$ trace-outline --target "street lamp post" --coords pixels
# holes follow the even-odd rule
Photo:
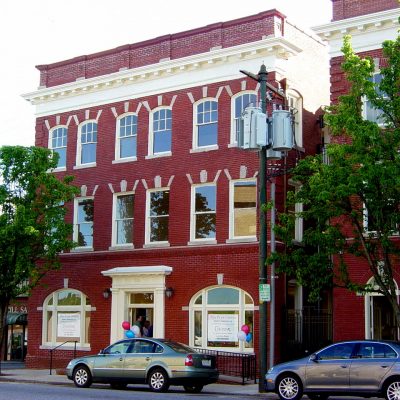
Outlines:
[[[259,227],[260,231],[259,236],[259,284],[263,285],[267,283],[267,269],[266,265],[267,251],[267,230],[266,215],[261,205],[266,204],[267,195],[266,184],[267,179],[266,168],[266,146],[262,146],[259,151]],[[265,392],[264,383],[264,377],[267,371],[267,301],[261,301],[259,307],[259,372],[260,376],[259,383],[259,393]],[[241,72],[260,83],[261,110],[265,115],[267,110],[266,99],[267,78],[268,74],[264,64],[262,64],[259,71],[258,76],[243,70]]]

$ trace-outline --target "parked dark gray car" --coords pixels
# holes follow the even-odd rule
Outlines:
[[[306,393],[311,400],[326,399],[331,395],[371,397],[384,397],[388,400],[400,400],[400,342],[388,341],[361,340],[335,343],[316,352],[307,357],[301,359],[279,364],[269,369],[265,377],[265,391],[277,393],[281,400],[298,400]]]
[[[167,390],[170,384],[182,385],[187,392],[197,393],[201,391],[203,386],[217,381],[219,374],[216,368],[216,360],[214,355],[200,354],[190,347],[180,343],[162,339],[133,338],[119,341],[102,350],[98,355],[88,356],[77,358],[70,361],[66,369],[68,378],[74,381],[75,385],[79,387],[89,387],[93,382],[108,383],[114,388],[123,389],[130,383],[147,383],[152,391],[163,392]]]

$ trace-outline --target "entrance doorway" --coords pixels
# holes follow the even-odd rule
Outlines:
[[[370,339],[374,339],[378,340],[380,339],[387,340],[397,340],[398,334],[395,321],[394,314],[393,310],[388,300],[385,296],[379,295],[370,296],[370,325],[369,329],[372,334]]]
[[[154,322],[154,292],[146,292],[144,293],[131,293],[129,296],[129,312],[130,322],[132,326],[136,321],[141,320],[141,326],[140,328],[142,336],[153,336],[152,334]]]

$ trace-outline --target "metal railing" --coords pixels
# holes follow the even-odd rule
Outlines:
[[[243,386],[247,381],[254,381],[256,384],[256,375],[257,371],[256,364],[256,354],[238,353],[221,351],[206,349],[196,349],[197,352],[205,354],[214,355],[216,358],[216,366],[219,371],[220,375],[224,375],[232,377],[237,377],[241,378]]]
[[[74,341],[66,341],[59,345],[49,350],[50,354],[50,361],[49,374],[52,375],[53,359],[53,352],[58,349],[62,346],[67,343],[74,343],[73,358],[76,358],[76,346],[77,342],[76,340]]]

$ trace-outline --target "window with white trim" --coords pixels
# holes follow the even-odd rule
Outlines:
[[[87,296],[78,290],[70,289],[65,289],[54,292],[45,299],[43,306],[43,328],[42,343],[46,346],[54,346],[69,341],[77,341],[77,345],[81,347],[89,347],[90,323],[91,304]],[[73,342],[69,344],[73,347]]]
[[[247,238],[252,238],[256,237],[257,221],[257,194],[256,179],[243,179],[241,180],[235,180],[230,182],[230,238],[234,239]]]
[[[113,245],[133,245],[134,219],[134,193],[121,193],[119,194],[114,194],[114,211],[113,230],[112,234],[113,240]]]
[[[235,95],[231,99],[231,144],[237,144],[241,117],[243,110],[247,107],[251,105],[256,106],[257,102],[257,94],[253,91],[246,92],[241,92]]]
[[[191,299],[189,308],[190,312],[189,324],[190,336],[190,345],[194,347],[225,350],[240,351],[253,351],[254,313],[254,303],[250,295],[243,290],[233,287],[221,285],[204,289],[198,293]],[[245,340],[239,340],[239,334],[245,324],[248,329]]]
[[[136,159],[137,151],[137,129],[138,119],[136,114],[130,113],[128,114],[124,114],[118,117],[117,122],[116,137],[115,160],[132,160]]]
[[[87,121],[80,125],[78,132],[77,160],[76,164],[77,166],[90,165],[94,165],[96,162],[97,135],[97,121]]]
[[[303,147],[302,119],[303,103],[302,98],[299,93],[293,90],[288,90],[287,95],[287,99],[289,110],[293,113],[294,121],[294,133],[295,145],[298,147]]]
[[[164,107],[153,110],[150,114],[150,121],[149,128],[150,126],[149,138],[149,148],[148,155],[165,155],[171,153],[172,139],[172,110],[169,108]]]
[[[65,168],[66,166],[67,141],[68,130],[66,126],[58,126],[50,130],[49,137],[49,148],[54,152],[58,153],[59,157],[58,161],[57,168]]]
[[[370,100],[365,96],[362,98],[363,104],[363,118],[366,120],[377,123],[379,125],[383,125],[384,121],[382,117],[383,117],[383,110],[376,108],[372,105]],[[375,73],[371,79],[375,87],[377,94],[385,96],[379,89],[379,86],[381,82],[382,78],[382,73]]]
[[[203,184],[201,185],[196,185],[192,186],[191,207],[191,241],[198,240],[215,240],[216,236],[216,184]]]
[[[288,206],[288,212],[289,214],[293,214],[295,217],[292,235],[293,239],[294,240],[298,242],[302,242],[303,238],[303,218],[298,215],[303,212],[303,203],[295,203],[294,205]],[[296,192],[300,189],[300,185],[295,183],[296,182],[291,181],[290,185],[295,187],[294,188],[294,192],[295,190]]]
[[[169,237],[169,189],[153,189],[147,191],[146,212],[147,217],[146,220],[146,244],[155,243],[168,243]]]
[[[207,98],[209,99],[202,99],[194,104],[194,126],[193,145],[193,149],[215,147],[218,145],[218,102],[214,99]]]
[[[74,241],[78,243],[78,248],[93,248],[93,232],[94,210],[94,199],[91,197],[84,198],[75,198],[74,217],[74,224],[73,237]]]

